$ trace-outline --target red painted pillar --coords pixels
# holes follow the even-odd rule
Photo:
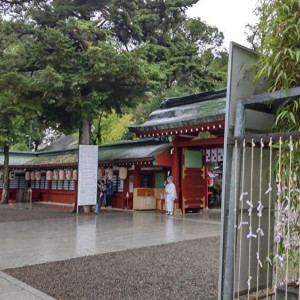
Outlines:
[[[177,145],[177,142],[176,137],[173,143],[173,148],[174,148],[172,160],[172,174],[174,181],[175,187],[176,185],[177,197],[178,197],[175,202],[178,203],[180,203],[181,199],[180,194],[181,190],[180,192],[180,149]]]
[[[206,164],[204,162],[205,170],[205,179],[204,183],[205,197],[205,208],[208,208],[208,194],[209,196],[208,191],[208,169]],[[205,158],[205,155],[204,156]]]

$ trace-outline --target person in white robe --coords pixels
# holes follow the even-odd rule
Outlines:
[[[167,179],[167,184],[166,184],[164,193],[165,197],[166,210],[166,214],[171,215],[173,215],[174,203],[174,202],[177,197],[175,184],[173,182],[173,178],[172,176],[168,176]]]

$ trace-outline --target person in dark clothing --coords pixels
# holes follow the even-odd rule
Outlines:
[[[101,182],[99,179],[98,181],[97,198],[98,208],[98,212],[101,208],[103,202],[106,207],[106,185],[105,180],[102,179]]]
[[[107,180],[106,187],[106,206],[108,207],[112,207],[112,200],[114,191],[113,190],[113,182],[111,180]]]
[[[99,205],[99,203],[101,191],[101,181],[99,180],[97,180],[97,198],[96,202],[97,201],[96,203],[95,212],[98,212],[100,209],[101,201]]]

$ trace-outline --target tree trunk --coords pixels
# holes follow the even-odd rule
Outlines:
[[[102,144],[102,132],[101,128],[102,130],[101,125],[102,117],[104,113],[103,111],[102,111],[99,117],[99,118],[97,126],[97,136],[98,144]]]
[[[84,118],[82,121],[80,132],[80,144],[85,145],[90,145],[91,135],[91,126],[90,122],[86,119]]]
[[[9,181],[9,146],[5,145],[4,148],[4,159],[3,178],[3,186],[2,195],[2,199],[1,203],[3,204],[7,204],[8,203],[8,199]]]

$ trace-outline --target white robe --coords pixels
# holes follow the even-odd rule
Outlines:
[[[166,211],[170,213],[173,213],[174,202],[177,197],[175,184],[172,182],[170,183],[168,183],[165,187],[166,194],[165,195]]]

